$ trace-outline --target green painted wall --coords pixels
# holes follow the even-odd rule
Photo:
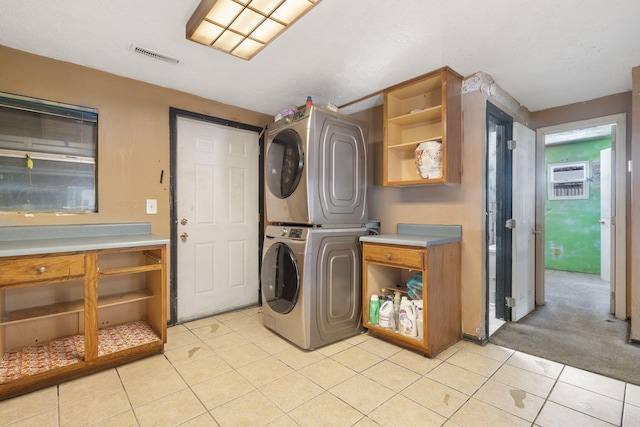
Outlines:
[[[565,162],[588,161],[589,165],[589,199],[559,200],[548,200],[548,182],[545,191],[545,267],[551,269],[596,274],[600,274],[600,195],[601,191],[599,170],[600,160],[600,150],[610,148],[611,142],[610,138],[579,142],[575,142],[559,145],[546,147],[545,152],[547,177],[548,181],[548,165]]]

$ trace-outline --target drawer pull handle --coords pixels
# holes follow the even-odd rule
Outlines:
[[[44,266],[39,267],[37,269],[38,273],[44,273],[46,271],[46,267]]]
[[[391,253],[387,253],[387,259],[389,259],[390,260],[392,256]]]

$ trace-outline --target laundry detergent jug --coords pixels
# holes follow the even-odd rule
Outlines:
[[[416,313],[414,305],[410,302],[406,296],[403,296],[400,303],[399,320],[399,325],[398,330],[404,335],[412,337],[417,337]]]
[[[393,306],[393,302],[389,297],[380,307],[379,311],[378,326],[388,329],[393,329],[393,312],[394,314]]]

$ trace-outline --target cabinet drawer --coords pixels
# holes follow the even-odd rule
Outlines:
[[[41,282],[51,280],[63,280],[68,277],[75,277],[84,275],[85,264],[84,261],[84,255],[65,255],[67,256],[39,257],[15,258],[0,260],[0,286],[12,285],[30,282]]]
[[[395,265],[405,268],[410,268],[423,269],[423,251],[420,249],[414,249],[403,247],[365,244],[363,250],[364,258],[369,261]]]

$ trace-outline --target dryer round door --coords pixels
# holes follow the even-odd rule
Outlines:
[[[274,137],[268,148],[266,163],[266,175],[267,185],[271,193],[280,199],[284,199],[290,196],[295,190],[299,182],[303,172],[304,164],[304,155],[302,142],[298,133],[291,129],[285,129]]]
[[[294,252],[284,243],[278,242],[269,247],[263,258],[262,271],[261,276],[263,296],[271,309],[281,314],[288,314],[295,306],[299,295],[300,285],[299,270]]]

